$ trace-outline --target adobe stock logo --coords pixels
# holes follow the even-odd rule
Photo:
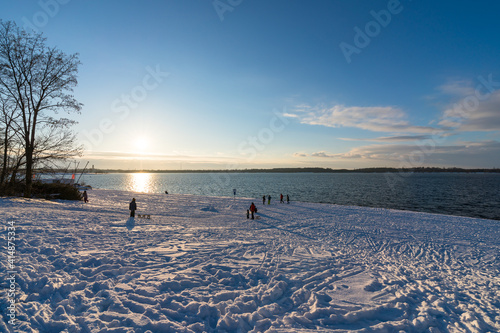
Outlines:
[[[270,119],[268,127],[261,128],[256,136],[248,136],[246,140],[242,141],[238,146],[238,152],[243,155],[247,156],[247,163],[253,160],[257,157],[258,153],[264,151],[266,147],[272,143],[275,138],[275,134],[282,132],[285,128],[289,121],[283,114],[278,112],[277,110],[273,110],[274,116]]]
[[[226,12],[231,12],[244,1],[242,0],[213,0],[212,4],[221,22],[224,21],[224,16]]]
[[[370,15],[374,18],[365,24],[364,29],[362,29],[357,26],[353,29],[355,33],[353,40],[353,45],[342,41],[339,46],[348,64],[352,63],[352,58],[353,54],[360,54],[364,48],[365,48],[371,43],[372,39],[376,37],[381,33],[382,29],[387,27],[391,23],[393,16],[401,13],[404,8],[399,0],[389,0],[387,4],[387,9],[383,9],[377,12],[373,10],[370,11]]]
[[[170,74],[161,70],[159,64],[154,68],[148,66],[144,69],[148,72],[143,78],[140,84],[138,84],[131,89],[128,93],[124,93],[118,98],[113,101],[111,105],[111,110],[115,115],[112,117],[103,117],[95,128],[88,130],[82,130],[81,134],[85,139],[81,142],[87,151],[92,151],[94,147],[96,147],[103,143],[106,135],[111,133],[115,130],[117,121],[121,120],[122,121],[129,117],[131,111],[138,108],[141,102],[143,102],[148,97],[149,93],[158,88]]]
[[[399,169],[420,167],[424,166],[430,157],[436,150],[439,144],[443,143],[454,130],[458,128],[478,111],[481,103],[490,99],[500,86],[500,82],[494,81],[493,74],[489,74],[486,78],[481,75],[477,77],[479,83],[476,88],[458,102],[454,104],[450,111],[445,113],[442,121],[448,121],[452,126],[448,125],[444,128],[433,131],[432,136],[427,139],[419,141],[415,148],[406,156],[399,156],[400,163],[398,167]],[[394,173],[386,173],[385,178],[390,188],[394,190],[397,184],[406,178],[411,176],[411,173],[401,171]]]
[[[25,31],[28,28],[37,32],[39,32],[39,28],[43,28],[49,23],[50,19],[55,17],[59,12],[62,5],[68,4],[72,0],[39,0],[38,5],[40,6],[41,10],[33,14],[31,20],[25,16],[22,18],[24,25]]]
[[[241,156],[245,156],[245,162],[249,163],[255,160],[260,152],[262,152],[271,145],[277,135],[285,130],[286,126],[289,124],[289,120],[284,115],[286,109],[282,112],[278,112],[277,110],[273,110],[273,116],[269,121],[268,126],[262,128],[257,132],[255,136],[249,136],[237,145],[237,151]],[[227,189],[232,188],[232,174],[228,172],[222,173],[211,173],[211,177],[213,181],[214,186],[217,186],[221,189]],[[228,164],[226,167],[227,170],[234,170],[239,168],[242,165],[238,162],[233,164]]]

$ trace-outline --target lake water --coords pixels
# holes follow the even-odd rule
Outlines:
[[[233,196],[233,189],[237,189],[237,197],[255,198],[256,203],[261,202],[261,196],[270,194],[275,202],[279,200],[279,194],[290,195],[290,201],[299,201],[388,208],[493,219],[500,220],[500,174],[496,173],[378,173],[350,173],[346,174],[326,173],[132,173],[128,174],[88,174],[83,176],[81,181],[96,188],[111,189],[163,194],[167,189],[169,193],[192,194],[211,196]]]

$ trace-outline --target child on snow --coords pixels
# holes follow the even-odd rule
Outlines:
[[[133,198],[129,205],[130,215],[130,217],[135,217],[135,211],[137,208],[137,207],[136,203],[135,198]]]
[[[250,208],[251,215],[251,219],[254,219],[254,213],[258,212],[257,211],[257,209],[254,203],[252,201]]]

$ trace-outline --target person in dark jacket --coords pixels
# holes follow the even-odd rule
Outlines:
[[[272,204],[271,203],[271,197],[272,196],[268,195],[268,205]]]
[[[83,193],[83,197],[84,203],[87,203],[88,201],[88,195],[86,189]]]
[[[254,219],[254,214],[257,210],[255,205],[252,201],[250,208],[251,215],[251,219]]]
[[[262,198],[263,200],[263,205],[265,205],[266,196],[264,194]]]
[[[136,203],[135,198],[133,198],[129,205],[130,215],[130,217],[135,217],[135,211],[137,210],[137,206]]]
[[[288,193],[286,197],[287,201],[287,203],[288,205],[290,201]]]

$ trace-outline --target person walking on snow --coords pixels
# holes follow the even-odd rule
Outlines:
[[[290,201],[288,193],[286,197],[287,199],[287,204],[289,204],[289,199]]]
[[[271,203],[271,197],[272,196],[268,195],[268,205],[272,204]]]
[[[86,189],[83,193],[83,197],[84,203],[87,203],[88,201],[88,195],[86,191]]]
[[[262,198],[263,200],[263,205],[265,205],[265,201],[266,197],[264,194]]]
[[[133,198],[129,205],[130,215],[130,217],[135,217],[135,210],[137,210],[137,206],[136,203],[135,198]]]
[[[280,194],[280,203],[284,203],[283,198],[283,194]]]
[[[254,219],[254,214],[257,210],[256,207],[252,201],[250,208],[251,215],[251,219]]]

